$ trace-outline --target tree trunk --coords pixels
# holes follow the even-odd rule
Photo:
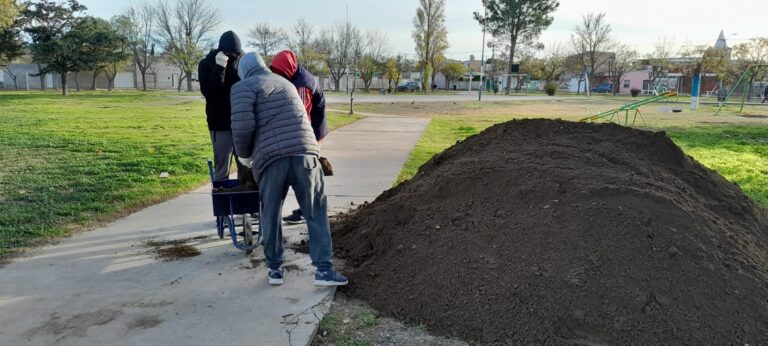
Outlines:
[[[339,92],[340,90],[340,77],[332,76],[334,83],[335,92]]]
[[[513,79],[512,73],[514,62],[514,56],[516,48],[516,39],[518,38],[513,36],[510,43],[510,53],[509,74],[507,77],[507,84],[506,89],[504,94],[508,96],[511,95],[511,83]]]
[[[62,91],[63,96],[68,96],[68,83],[67,72],[63,72],[62,74],[61,72]]]
[[[143,91],[147,92],[146,77],[146,71],[140,71],[141,74],[142,86]]]
[[[192,72],[190,71],[186,71],[188,72],[185,72],[187,80],[187,90],[188,92],[192,92],[193,90],[192,74]]]
[[[431,89],[432,85],[436,85],[435,82],[436,75],[436,71],[433,71],[431,77],[431,83],[430,87]]]
[[[96,86],[98,76],[97,71],[93,71],[92,79],[92,83],[91,90],[95,91],[97,89]]]
[[[753,88],[753,84],[755,77],[755,75],[754,74],[750,74],[749,86],[747,96],[747,101],[751,101],[752,99]]]
[[[45,79],[46,74],[41,74],[39,77],[40,81],[40,85],[41,91],[45,91],[46,90]],[[42,66],[41,64],[37,64],[38,70],[38,72],[42,70]]]
[[[114,88],[114,79],[116,78],[116,74],[117,73],[113,74],[106,70],[105,75],[108,80],[107,90],[111,92]]]
[[[74,78],[76,86],[76,90],[77,92],[81,91],[80,89],[79,80],[78,75],[79,77],[79,71],[78,71],[74,73]]]

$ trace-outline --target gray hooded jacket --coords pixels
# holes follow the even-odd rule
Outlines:
[[[242,158],[251,158],[253,162],[253,170],[258,180],[267,166],[278,159],[294,156],[311,155],[319,156],[320,147],[316,140],[304,106],[294,86],[287,80],[271,72],[258,54],[249,53],[240,58],[238,73],[242,80],[234,85],[231,92],[231,125],[236,155]]]

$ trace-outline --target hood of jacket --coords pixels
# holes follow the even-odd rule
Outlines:
[[[298,70],[298,59],[294,52],[290,50],[285,50],[278,53],[274,58],[270,67],[271,71],[275,73],[282,76],[288,80],[292,80]]]
[[[243,54],[243,52],[240,39],[238,35],[232,31],[227,31],[220,37],[219,43],[218,50],[226,54],[231,55],[239,55]]]
[[[241,80],[243,80],[254,75],[258,74],[267,73],[271,73],[262,58],[257,54],[252,52],[244,55],[240,58],[239,63],[238,70],[238,74]]]

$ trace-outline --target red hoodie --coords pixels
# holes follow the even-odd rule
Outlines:
[[[296,73],[298,70],[298,59],[295,53],[289,50],[285,50],[278,53],[273,59],[270,68],[273,72],[293,82]],[[305,87],[298,87],[297,90],[305,107],[308,117],[311,122],[312,100],[313,91]]]

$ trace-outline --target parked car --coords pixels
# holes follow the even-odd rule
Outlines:
[[[419,83],[415,82],[408,82],[406,83],[401,85],[397,87],[397,91],[402,92],[409,92],[420,91],[421,87]]]
[[[606,93],[613,92],[613,83],[607,82],[603,82],[591,89],[592,94],[593,93]]]

